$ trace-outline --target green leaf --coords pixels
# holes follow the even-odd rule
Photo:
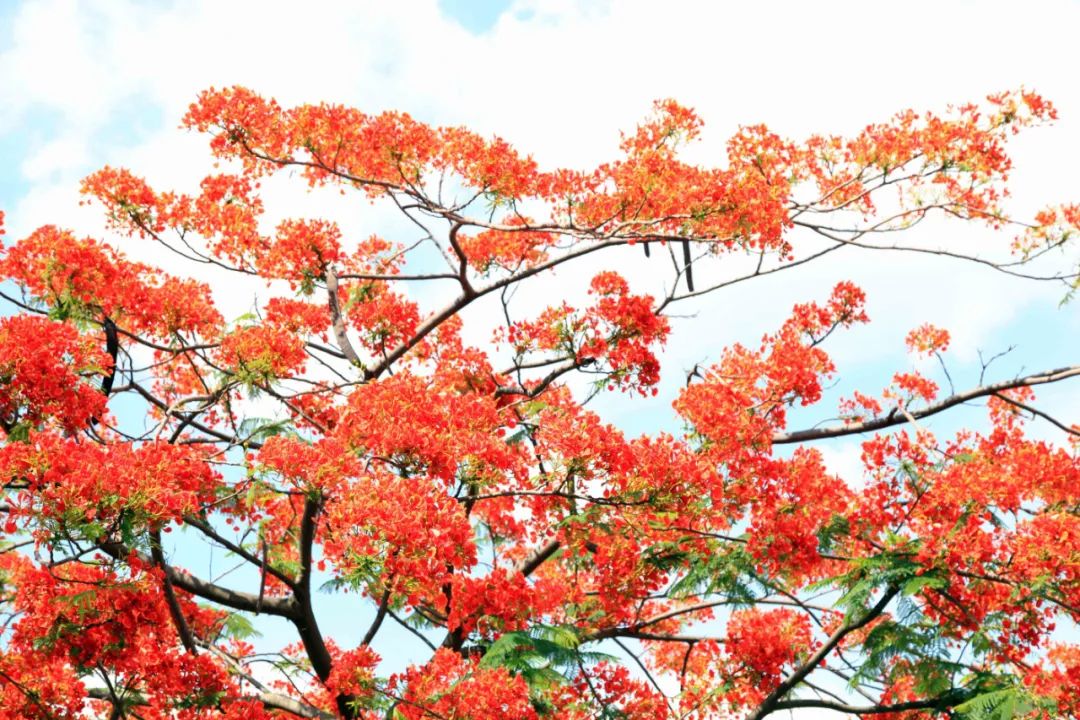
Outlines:
[[[820,528],[817,534],[821,550],[827,552],[832,550],[837,540],[846,537],[850,534],[850,524],[848,520],[845,516],[838,514],[834,514],[827,523]]]
[[[871,578],[865,577],[852,584],[843,595],[837,600],[836,605],[845,609],[845,619],[849,620],[864,613],[867,607],[877,583]]]
[[[916,576],[909,579],[901,586],[901,593],[906,596],[915,595],[925,588],[941,588],[947,586],[948,582],[943,578],[927,574],[926,575]]]
[[[255,417],[246,419],[241,422],[239,429],[239,435],[254,440],[263,440],[273,436],[286,435],[298,438],[298,433],[292,428],[292,421],[287,419],[279,420]]]
[[[521,429],[505,437],[506,444],[514,446],[521,443],[527,438],[527,434],[525,430]]]
[[[1011,720],[1022,717],[1031,711],[1035,706],[1030,697],[1025,691],[1017,687],[1011,687],[1003,689],[982,693],[959,705],[954,708],[955,713],[965,720]]]
[[[527,631],[505,633],[489,646],[480,661],[480,667],[503,667],[522,677],[529,686],[535,695],[565,681],[583,665],[589,665],[614,658],[604,653],[582,651],[580,647],[581,641],[576,629],[570,626],[535,625]]]
[[[226,618],[222,630],[222,635],[226,638],[244,640],[255,637],[261,637],[261,633],[256,629],[249,618],[240,613],[230,613]]]

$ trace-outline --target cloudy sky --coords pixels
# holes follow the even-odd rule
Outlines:
[[[633,128],[657,98],[671,97],[698,110],[706,124],[703,139],[689,152],[702,163],[722,163],[726,138],[740,125],[763,122],[786,136],[854,132],[903,108],[944,110],[946,104],[980,100],[988,93],[1022,86],[1039,91],[1059,106],[1059,122],[1021,135],[1010,145],[1015,159],[1012,207],[1021,216],[1047,203],[1080,200],[1080,83],[1076,82],[1075,30],[1080,27],[1080,2],[1029,2],[624,2],[593,0],[428,0],[381,2],[310,0],[304,2],[0,0],[0,209],[6,210],[9,238],[19,238],[41,224],[56,223],[90,235],[104,232],[96,209],[78,206],[77,181],[105,163],[129,167],[163,189],[191,190],[210,168],[204,139],[176,128],[186,107],[204,87],[243,84],[284,104],[325,100],[353,104],[368,112],[399,108],[428,123],[459,124],[503,136],[546,166],[587,167],[616,155],[618,131]],[[844,335],[832,348],[842,371],[837,394],[881,389],[895,370],[907,367],[902,336],[923,321],[949,328],[956,340],[949,358],[958,387],[972,385],[978,376],[977,351],[992,354],[1015,344],[1017,349],[996,366],[996,378],[1074,363],[1080,353],[1078,303],[1059,308],[1062,289],[1011,279],[987,269],[934,258],[854,253],[833,263],[746,285],[689,307],[666,354],[667,390],[654,402],[605,397],[598,408],[636,432],[670,423],[667,407],[684,370],[734,339],[752,342],[779,322],[793,302],[822,296],[839,279],[854,279],[867,289],[872,325]],[[400,227],[362,201],[313,198],[271,187],[270,215],[334,212],[347,230],[367,235]],[[999,246],[1009,238],[939,222],[921,228],[921,240],[968,250]],[[1074,422],[1080,386],[1043,391],[1040,405]],[[825,448],[836,471],[857,475],[858,446],[853,440]],[[635,280],[647,284],[650,270],[636,254],[616,259]],[[131,248],[141,259],[155,260],[156,249]],[[251,301],[229,296],[239,315]],[[1053,438],[1054,429],[1036,425],[1033,431]],[[580,278],[561,277],[570,287]]]

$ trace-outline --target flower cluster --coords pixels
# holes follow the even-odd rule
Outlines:
[[[69,432],[86,426],[91,419],[102,417],[107,400],[99,387],[100,377],[110,372],[113,362],[93,340],[81,335],[70,325],[31,315],[18,315],[0,319],[0,421],[8,435],[16,426],[35,427],[50,420]]]

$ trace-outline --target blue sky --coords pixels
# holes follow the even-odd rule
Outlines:
[[[448,16],[474,34],[482,34],[490,30],[501,15],[511,7],[511,2],[500,0],[440,0],[439,7]]]
[[[105,237],[99,213],[78,205],[78,179],[106,163],[128,166],[163,189],[189,190],[210,170],[203,140],[176,129],[184,109],[202,87],[242,83],[285,103],[330,99],[372,110],[397,107],[433,123],[461,123],[504,136],[545,164],[586,167],[615,155],[619,130],[631,129],[655,99],[670,96],[697,108],[706,122],[703,140],[688,151],[701,162],[722,162],[725,139],[741,124],[764,122],[795,138],[813,132],[854,132],[905,107],[938,109],[1019,85],[1039,89],[1059,106],[1062,118],[1055,126],[1032,131],[1014,141],[1013,205],[1021,215],[1049,202],[1080,201],[1074,170],[1080,165],[1080,86],[1075,81],[1074,29],[1080,26],[1080,5],[1050,1],[1031,9],[1012,2],[909,3],[885,6],[854,2],[780,4],[671,2],[660,13],[655,2],[426,0],[410,3],[310,2],[298,19],[295,3],[194,0],[155,3],[3,0],[0,6],[0,210],[6,211],[9,240],[49,222]],[[634,433],[674,427],[669,405],[688,368],[733,341],[752,343],[780,323],[794,302],[823,297],[837,280],[854,279],[867,289],[872,324],[843,333],[832,346],[840,371],[839,383],[821,407],[796,416],[811,424],[830,415],[838,395],[884,387],[894,371],[910,367],[902,341],[908,329],[929,321],[952,330],[956,342],[949,356],[957,387],[968,387],[978,376],[978,349],[989,355],[1016,344],[991,378],[1075,363],[1080,355],[1078,304],[1058,308],[1061,291],[936,258],[852,253],[836,262],[748,284],[688,307],[665,354],[664,392],[654,401],[605,394],[595,406],[608,419]],[[331,214],[354,236],[409,232],[386,212],[352,200],[305,192],[274,184],[272,215]],[[919,241],[995,252],[1010,238],[948,222],[920,227]],[[336,636],[359,639],[368,614],[352,598],[327,599]],[[609,258],[641,289],[658,293],[655,268],[634,251]],[[1080,381],[1040,393],[1040,407],[1075,422]],[[832,468],[850,478],[858,469],[857,441],[840,441],[825,447]],[[219,300],[233,317],[249,309],[255,287],[220,286]],[[384,630],[404,651],[392,659],[397,666],[421,647],[389,624]],[[566,295],[580,294],[588,275],[568,271],[554,278]],[[125,249],[146,262],[164,261],[153,247],[121,242]],[[525,289],[520,307],[544,302],[551,289]],[[1037,421],[1032,431],[1057,442],[1061,433]],[[981,410],[964,411],[964,421],[980,422]],[[943,432],[956,424],[948,418],[932,425]],[[490,311],[480,311],[476,323],[491,322]]]

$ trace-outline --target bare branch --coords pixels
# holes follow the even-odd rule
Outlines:
[[[260,598],[252,594],[227,588],[198,577],[182,569],[166,565],[164,571],[174,586],[184,590],[202,598],[233,609],[252,612],[258,611],[260,606]],[[125,562],[133,555],[146,565],[153,565],[153,559],[140,551],[134,550],[118,542],[107,541],[97,544],[101,550],[114,559]],[[292,598],[264,598],[261,604],[261,611],[268,614],[289,618],[296,616],[297,608]]]
[[[777,434],[771,439],[774,445],[803,442],[871,432],[909,422],[909,418],[916,420],[934,415],[956,406],[980,397],[995,396],[1006,390],[1052,383],[1080,375],[1080,366],[1070,366],[977,387],[951,396],[920,409],[909,409],[905,414],[895,409],[885,416],[846,425],[807,429]]]
[[[1080,436],[1080,430],[1076,430],[1076,426],[1070,427],[1046,413],[1039,410],[1029,405],[1014,399],[1002,393],[994,393],[994,396],[1003,401],[1020,409],[1028,412],[1035,416],[1041,417],[1065,432],[1074,435]]]
[[[942,711],[959,704],[965,700],[965,695],[958,692],[950,692],[936,698],[890,704],[879,704],[868,706],[854,706],[836,701],[817,699],[795,699],[778,702],[773,709],[777,711],[800,709],[825,709],[855,715],[867,715],[908,712],[918,710],[935,710]]]
[[[553,539],[549,541],[535,550],[526,558],[522,562],[517,568],[526,578],[530,575],[559,550],[560,544],[558,540]]]
[[[325,280],[328,293],[328,304],[331,316],[334,333],[340,349],[345,356],[354,366],[362,368],[363,364],[348,338],[344,318],[341,312],[339,293],[338,280],[332,267],[327,266],[325,273]]]
[[[150,545],[152,557],[155,563],[163,572],[163,590],[171,617],[184,647],[191,654],[198,654],[194,637],[177,599],[161,546],[161,532],[159,528],[154,528],[150,533]]]

